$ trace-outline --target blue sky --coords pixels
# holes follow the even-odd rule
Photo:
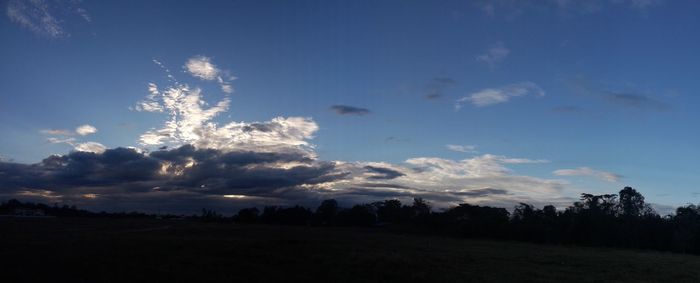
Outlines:
[[[700,61],[699,2],[687,1],[636,0],[560,1],[48,1],[10,1],[2,2],[0,61],[0,155],[7,162],[34,164],[49,156],[83,150],[96,151],[120,147],[154,150],[166,144],[172,148],[185,144],[225,151],[251,150],[257,152],[301,150],[319,162],[342,162],[357,182],[357,169],[379,164],[405,174],[394,181],[408,187],[440,195],[439,182],[444,182],[451,192],[483,188],[513,189],[493,177],[535,178],[532,191],[516,189],[505,197],[464,198],[460,201],[503,205],[523,195],[537,203],[570,201],[583,192],[615,192],[627,185],[637,188],[653,203],[673,206],[699,201],[695,168],[700,138],[695,125],[700,116],[694,108],[700,102],[694,91]],[[300,120],[288,120],[290,131],[301,130],[301,134],[278,133],[278,140],[249,139],[221,145],[246,134],[245,130],[222,133],[220,145],[204,144],[202,134],[191,139],[182,128],[170,129],[185,134],[159,144],[142,142],[145,132],[167,129],[168,112],[149,112],[137,107],[149,97],[149,82],[157,86],[160,94],[178,84],[200,89],[204,110],[224,100],[228,104],[196,128],[214,122],[219,130],[232,123],[274,122],[274,117],[304,117],[313,127]],[[413,173],[422,168],[449,179],[423,184]],[[97,132],[80,135],[73,130],[82,125],[91,125]],[[348,106],[351,111],[335,111],[331,106]],[[233,87],[231,94],[221,90],[222,83]],[[433,163],[419,157],[460,164]],[[205,69],[187,68],[190,61]],[[22,192],[38,189],[24,186]]]

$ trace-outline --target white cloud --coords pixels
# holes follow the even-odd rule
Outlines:
[[[506,57],[510,54],[510,50],[501,42],[498,42],[485,51],[484,53],[476,56],[476,60],[483,63],[487,64],[489,67],[494,68],[501,62],[506,59]]]
[[[456,109],[460,109],[463,105],[463,104],[468,102],[478,107],[482,107],[502,103],[508,102],[511,98],[528,95],[540,96],[544,96],[545,92],[537,85],[531,82],[520,82],[522,83],[513,84],[497,88],[493,88],[485,89],[472,93],[457,100],[455,105]]]
[[[562,169],[554,171],[553,174],[560,176],[587,176],[610,182],[617,182],[623,177],[615,173],[602,171],[593,169],[588,167],[580,167],[573,169]]]
[[[545,163],[549,161],[543,160],[519,159],[496,155],[488,154],[458,161],[439,158],[412,158],[407,160],[406,163],[419,167],[423,171],[430,171],[440,175],[463,176],[473,177],[496,176],[502,175],[511,172],[503,164],[522,164]]]
[[[218,83],[222,91],[226,93],[233,93],[233,88],[229,81],[236,80],[236,77],[229,74],[229,71],[219,69],[211,60],[211,58],[204,56],[195,56],[187,60],[184,66],[187,72],[193,76],[202,79],[211,81],[216,80]]]
[[[185,67],[188,73],[194,76],[204,80],[215,80],[219,75],[220,70],[212,63],[210,57],[200,56],[196,56],[191,58],[186,62]]]
[[[78,143],[80,144],[75,145],[74,149],[77,151],[89,152],[98,153],[103,153],[107,148],[103,145],[99,143],[89,141],[91,142]]]
[[[569,188],[567,181],[539,178],[514,174],[512,170],[505,166],[512,164],[539,164],[547,161],[507,157],[496,155],[487,154],[459,161],[433,157],[423,157],[407,159],[404,164],[393,164],[385,162],[349,162],[335,161],[338,171],[349,175],[345,179],[319,184],[316,188],[322,191],[331,192],[339,197],[364,194],[369,198],[384,199],[388,197],[397,197],[409,200],[413,197],[425,197],[437,207],[446,207],[460,203],[493,205],[509,207],[523,201],[540,203],[563,203]],[[377,178],[377,168],[392,172],[393,178]],[[366,170],[370,165],[374,170]]]
[[[310,118],[298,117],[278,117],[266,122],[231,122],[220,126],[211,120],[229,109],[230,99],[225,98],[211,107],[204,101],[201,89],[193,88],[179,83],[160,92],[155,84],[149,84],[150,93],[146,100],[139,103],[140,110],[155,112],[165,112],[170,116],[162,127],[152,129],[141,135],[140,143],[145,146],[152,146],[167,145],[176,146],[186,144],[191,144],[199,148],[210,148],[224,150],[250,150],[267,151],[292,148],[308,150],[313,146],[308,142],[318,129],[318,125]]]
[[[452,151],[467,153],[475,153],[476,151],[476,146],[474,145],[457,145],[450,144],[446,145],[446,148]]]
[[[76,128],[75,131],[78,134],[82,136],[87,136],[85,135],[93,134],[97,132],[97,128],[88,124],[84,124]]]

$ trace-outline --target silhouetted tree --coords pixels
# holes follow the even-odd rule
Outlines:
[[[402,208],[402,203],[398,200],[394,199],[392,200],[386,200],[381,202],[377,202],[373,205],[377,208],[377,215],[378,221],[388,223],[395,223],[405,221],[410,217],[404,214]]]
[[[240,210],[239,211],[235,217],[236,222],[247,223],[254,223],[259,221],[259,215],[260,213],[258,209],[254,207],[250,208],[244,208]]]
[[[622,216],[630,218],[634,218],[649,214],[653,212],[653,211],[649,205],[645,203],[645,199],[644,196],[631,187],[626,187],[619,192],[619,212]]]
[[[333,225],[336,217],[338,213],[338,204],[336,200],[332,199],[328,199],[323,201],[316,211],[316,217],[318,220],[318,224],[325,225]]]

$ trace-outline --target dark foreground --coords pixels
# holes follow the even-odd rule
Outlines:
[[[439,282],[700,282],[700,256],[665,253],[596,248],[551,246],[520,243],[472,240],[386,233],[375,229],[236,225],[228,223],[200,223],[185,221],[166,221],[151,219],[120,219],[58,218],[50,219],[0,218],[0,257],[3,282],[34,282],[43,279],[77,282],[248,282],[271,281],[302,282],[307,281],[348,282],[428,281]]]

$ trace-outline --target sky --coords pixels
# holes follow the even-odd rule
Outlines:
[[[323,199],[336,198],[344,205],[394,198],[407,201],[422,196],[437,209],[463,203],[509,207],[521,202],[564,208],[584,193],[615,193],[627,185],[636,188],[660,213],[670,213],[675,206],[700,202],[696,161],[700,155],[696,87],[700,45],[700,2],[652,0],[328,1],[149,1],[3,0],[0,28],[0,199],[19,198],[51,203],[64,202],[91,209],[190,212],[209,206],[229,213],[246,206],[303,204],[314,207]]]

